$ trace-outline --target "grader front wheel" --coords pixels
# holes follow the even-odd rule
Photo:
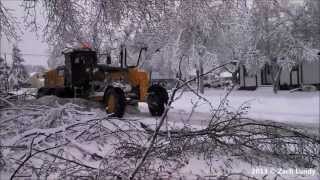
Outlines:
[[[114,117],[119,117],[119,118],[123,117],[125,110],[125,99],[124,92],[119,88],[111,88],[106,91],[104,97],[104,102],[105,108],[107,113]]]

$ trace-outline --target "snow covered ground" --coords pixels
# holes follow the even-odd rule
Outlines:
[[[274,121],[292,125],[296,127],[302,128],[314,133],[319,134],[320,122],[320,91],[312,92],[295,92],[291,93],[288,91],[280,91],[276,94],[274,94],[271,88],[260,88],[255,91],[242,91],[236,90],[231,93],[228,98],[231,109],[238,109],[241,105],[246,104],[250,106],[250,108],[246,116],[253,119],[261,121]],[[183,123],[189,124],[195,126],[195,125],[206,126],[208,123],[211,116],[210,112],[211,108],[209,104],[202,101],[199,102],[194,110],[193,116],[189,119],[189,115],[194,105],[200,99],[190,91],[189,92],[185,92],[183,96],[173,103],[173,107],[168,114],[168,120],[176,124]],[[218,89],[206,89],[204,97],[209,100],[213,108],[217,108],[221,99],[226,95],[226,90]],[[148,107],[146,103],[140,103],[139,106],[140,113],[136,114],[129,114],[125,115],[128,117],[137,116],[134,118],[143,117],[150,120],[150,116],[148,111]]]
[[[267,121],[274,121],[289,124],[300,128],[304,128],[311,132],[318,134],[320,117],[319,111],[320,107],[320,92],[298,92],[280,91],[276,94],[274,94],[271,88],[260,88],[255,91],[240,91],[236,90],[232,92],[228,98],[230,106],[236,109],[240,106],[245,103],[250,106],[247,116],[256,120]],[[209,121],[211,108],[209,104],[201,102],[194,110],[195,111],[193,117],[187,122],[188,114],[192,109],[193,105],[200,99],[190,91],[184,94],[180,99],[173,103],[173,108],[168,115],[171,126],[179,126],[183,123],[190,123],[194,128],[196,124],[205,127]],[[279,171],[286,179],[318,179],[318,174],[305,174],[305,176],[297,176],[299,172],[300,168],[292,168],[284,169],[264,166],[256,167],[244,162],[233,163],[233,167],[232,171],[235,173],[244,173],[262,179],[264,175],[268,175],[267,179],[274,178]],[[209,167],[204,160],[195,158],[190,160],[190,164],[181,170],[187,174],[209,174]],[[213,108],[217,108],[221,99],[226,95],[226,90],[218,89],[206,89],[204,97],[209,100],[213,107]],[[151,121],[151,118],[147,118],[148,110],[146,103],[141,103],[139,108],[141,112],[139,115],[144,114],[147,120]],[[220,161],[221,157],[217,157],[217,162],[219,165]],[[255,172],[255,170],[262,170],[259,172]],[[127,115],[132,117],[132,114]]]
[[[295,92],[291,93],[288,91],[279,91],[278,94],[274,94],[271,88],[260,88],[255,91],[240,91],[236,90],[231,93],[229,97],[230,105],[236,109],[237,108],[244,103],[246,103],[250,105],[248,116],[257,120],[270,120],[279,122],[292,123],[315,124],[319,124],[320,95],[320,91],[312,92]],[[192,102],[196,102],[198,98],[191,92],[186,92],[182,97],[173,104],[175,112],[183,110],[188,111],[192,109]],[[218,106],[220,101],[224,96],[226,92],[226,90],[208,89],[205,92],[204,97],[208,99],[212,104],[214,108]],[[195,111],[201,113],[210,113],[210,105],[203,103],[198,105]]]
[[[318,130],[319,126],[319,91],[315,92],[297,92],[291,93],[287,91],[281,91],[276,94],[269,88],[260,89],[256,91],[233,91],[229,97],[230,105],[236,110],[242,103],[248,103],[251,107],[248,112],[248,116],[261,121],[268,120],[281,122],[295,125],[299,124],[303,127],[308,126]],[[37,104],[42,104],[46,111],[45,112],[40,111],[36,113],[25,113],[37,117],[27,122],[25,118],[17,118],[26,123],[39,122],[36,119],[44,119],[41,117],[52,117],[61,116],[58,122],[68,120],[63,123],[69,124],[86,122],[105,116],[103,109],[99,109],[99,104],[79,99],[71,100],[59,99],[59,104],[64,104],[70,102],[85,107],[83,112],[70,108],[71,104],[60,106],[51,110],[47,108],[57,103],[55,98],[46,97],[36,100]],[[168,126],[173,128],[181,126],[185,123],[192,125],[193,128],[200,129],[207,125],[210,115],[210,106],[202,102],[199,103],[190,121],[186,122],[189,118],[188,112],[192,111],[193,104],[197,102],[198,98],[191,92],[185,92],[185,94],[173,104],[173,109],[169,112],[168,117],[169,122]],[[213,159],[217,170],[220,166],[224,167],[229,158],[233,159],[232,166],[228,169],[234,173],[244,173],[261,179],[264,174],[269,174],[267,179],[271,179],[277,174],[270,171],[279,171],[283,170],[284,177],[290,179],[317,179],[319,173],[313,172],[310,174],[305,173],[305,177],[299,176],[294,172],[298,169],[291,168],[283,169],[263,166],[259,167],[253,166],[234,157],[223,157],[218,155]],[[180,173],[184,175],[187,179],[196,179],[197,175],[208,176],[215,174],[221,174],[221,172],[212,172],[209,165],[200,157],[190,157],[186,166],[181,169]],[[136,119],[152,127],[158,124],[158,118],[154,118],[150,116],[146,103],[139,103],[140,112],[130,112],[130,108],[124,117],[133,121]],[[81,151],[87,152],[93,152],[98,155],[105,156],[111,146],[107,143],[98,146],[92,142],[71,141],[73,145],[69,152],[76,154],[74,149],[81,147]],[[220,101],[225,96],[226,90],[207,89],[204,96],[212,103],[214,109],[218,106]],[[36,123],[39,127],[35,126],[31,129],[27,126],[33,132],[38,130],[47,132],[56,131],[64,127],[63,126],[51,127],[51,125],[47,127],[51,118],[47,118],[41,123]],[[5,135],[4,131],[2,142],[5,145],[12,145],[19,141],[17,139],[21,138],[21,134],[29,133],[28,128],[16,134]],[[78,155],[77,157],[83,162],[92,162]],[[0,174],[2,179],[7,179],[9,174]],[[4,155],[15,153],[8,151],[3,151]],[[116,121],[117,126],[121,125],[121,121]],[[2,121],[10,120],[9,116]],[[106,126],[111,127],[108,120]],[[109,144],[111,139],[106,139]],[[74,137],[71,132],[70,137]],[[89,164],[94,167],[97,165]],[[47,111],[52,112],[47,114]],[[37,113],[40,113],[38,117]]]

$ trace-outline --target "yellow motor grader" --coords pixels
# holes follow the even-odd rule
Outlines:
[[[139,54],[136,64],[132,66],[127,65],[127,52],[126,47],[121,46],[119,58],[120,62],[120,67],[115,67],[110,65],[112,60],[110,55],[107,56],[107,63],[103,64],[99,64],[97,54],[96,52],[89,48],[75,48],[69,49],[63,52],[65,59],[65,66],[60,66],[45,73],[45,86],[39,89],[37,95],[38,98],[49,95],[54,95],[63,98],[74,98],[72,97],[83,98],[102,102],[107,112],[110,116],[121,117],[124,115],[126,104],[136,105],[140,102],[147,102],[148,104],[149,110],[152,116],[161,116],[164,111],[164,107],[168,100],[168,94],[165,88],[156,84],[151,86],[149,74],[143,70],[138,68],[142,53],[146,51],[146,48],[141,48]]]

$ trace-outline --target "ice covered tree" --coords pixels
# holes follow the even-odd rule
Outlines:
[[[250,72],[254,73],[257,71],[259,62],[262,60],[257,49],[257,44],[255,28],[252,11],[248,5],[247,0],[242,0],[240,1],[229,1],[221,5],[217,13],[218,19],[220,22],[217,27],[214,34],[213,42],[213,46],[217,54],[219,63],[235,60],[239,62],[240,64],[245,65],[250,69]]]
[[[4,36],[8,39],[16,39],[17,37],[17,23],[15,19],[12,15],[10,11],[12,11],[3,5],[5,4],[3,4],[0,0],[0,40],[2,35],[6,35]]]
[[[48,1],[43,0],[41,1],[26,1],[23,3],[26,8],[27,14],[32,14],[29,19],[30,22],[34,16],[38,15],[34,13],[34,9],[40,5],[43,7],[47,21],[44,30],[47,41],[63,44],[65,39],[74,41],[75,42],[88,42],[97,50],[106,49],[113,45],[114,41],[124,41],[126,33],[123,33],[127,26],[131,24],[135,24],[135,26],[131,26],[132,32],[137,29],[141,29],[141,26],[152,26],[152,22],[157,20],[163,8],[168,0],[163,0],[155,2],[135,0],[131,1],[118,1],[110,0],[106,1],[102,0],[92,1],[80,0],[60,1],[56,0]]]
[[[22,85],[25,84],[28,79],[28,74],[23,64],[24,60],[22,56],[21,51],[16,45],[14,45],[12,51],[12,65],[10,70],[9,79],[10,88],[17,89],[21,88]]]
[[[320,49],[320,20],[319,22],[320,16],[320,1],[310,0],[306,0],[300,3],[302,3],[303,4],[297,7],[292,7],[293,11],[292,13],[296,14],[297,18],[295,22],[294,21],[293,32],[294,36],[299,39],[306,42],[307,41],[309,42],[311,47],[315,48]]]
[[[198,24],[191,22],[196,20],[194,17],[189,20],[192,16],[203,15],[202,10],[209,12],[213,0],[208,1],[209,9],[205,2],[180,1],[172,0],[148,1],[133,0],[131,1],[115,1],[111,0],[105,1],[100,0],[94,1],[60,1],[55,0],[51,1],[29,1],[23,2],[29,15],[39,3],[45,10],[45,14],[47,21],[45,28],[44,27],[46,40],[51,43],[52,48],[52,52],[57,52],[55,49],[63,48],[68,41],[81,42],[90,42],[97,51],[102,52],[117,48],[122,44],[133,44],[136,46],[148,46],[148,57],[151,57],[158,49],[165,48],[172,45],[168,45],[172,38],[184,43],[183,40],[177,34],[182,28],[185,34],[189,33],[191,28],[194,32],[196,28],[204,27],[208,30],[206,19],[210,14],[201,16]],[[202,44],[196,47],[191,59],[196,59],[201,62],[196,56],[200,55],[197,51],[206,49]],[[201,38],[195,37],[193,42],[200,41]],[[200,67],[202,63],[192,63]],[[187,54],[187,51],[180,54]],[[206,54],[200,53],[202,55],[206,56]],[[187,27],[191,25],[195,27]]]
[[[304,22],[300,20],[306,17],[303,11],[298,11],[296,10],[308,8],[306,3],[298,4],[293,4],[288,1],[280,1],[263,0],[259,1],[254,1],[253,9],[254,13],[253,15],[256,28],[256,38],[258,42],[257,47],[263,56],[265,56],[265,62],[271,65],[271,70],[272,82],[275,92],[277,92],[281,72],[283,67],[289,68],[304,61],[311,61],[317,59],[317,50],[313,48],[309,40],[301,37],[301,30],[305,33],[307,31],[300,29],[299,31],[296,27],[303,26]],[[315,34],[313,38],[317,39],[320,36]],[[315,24],[314,23],[310,23],[309,27]],[[311,28],[306,28],[312,31]]]
[[[1,56],[0,59],[0,91],[7,91],[8,89],[8,81],[9,71],[10,69],[5,60]]]
[[[281,68],[306,59],[314,59],[314,48],[320,47],[316,45],[319,40],[318,29],[319,3],[312,0],[307,0],[303,2],[299,11],[295,11],[290,1],[282,0],[261,0],[257,1],[243,0],[235,0],[221,1],[215,0],[193,1],[170,0],[148,1],[134,0],[130,1],[122,0],[80,0],[60,1],[56,0],[48,1],[25,1],[28,12],[39,5],[43,6],[47,21],[44,32],[47,41],[51,43],[51,49],[56,55],[68,42],[89,42],[101,54],[117,48],[121,45],[128,45],[132,47],[148,46],[149,58],[160,48],[160,55],[166,61],[171,61],[176,68],[180,59],[184,56],[185,72],[195,68],[200,75],[206,67],[210,68],[214,63],[221,63],[236,59],[247,66],[250,72],[255,71],[266,62],[274,64],[276,68],[273,74],[274,85],[276,84]],[[153,66],[151,61],[144,63],[145,67]],[[52,61],[58,59],[53,55]],[[202,81],[200,77],[200,86]]]
[[[212,42],[213,32],[215,32],[217,23],[215,14],[217,9],[217,6],[214,1],[187,1],[178,1],[175,6],[174,16],[173,16],[175,20],[172,25],[173,35],[173,40],[170,44],[173,48],[173,57],[177,57],[173,61],[177,64],[181,58],[185,58],[184,63],[184,68],[187,72],[196,68],[197,74],[202,74],[206,67],[212,67],[212,63],[216,60],[216,54],[212,50]],[[203,84],[203,80],[200,76],[198,83],[200,88],[200,92],[203,93],[204,91]]]

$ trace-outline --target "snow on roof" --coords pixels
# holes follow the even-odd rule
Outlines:
[[[37,78],[41,78],[41,76],[45,73],[41,72],[32,72],[30,73],[29,74],[29,78],[36,77]]]
[[[226,78],[231,77],[232,77],[232,74],[229,72],[225,71],[225,72],[220,73],[220,77]]]
[[[31,77],[39,73],[37,72],[32,72],[30,73],[29,74],[30,78]]]
[[[75,47],[77,48],[72,48],[68,47],[64,49],[63,49],[62,53],[65,54],[66,54],[78,51],[92,51],[92,49],[88,48],[85,47],[85,48],[80,47],[82,48]]]
[[[72,44],[67,44],[65,48],[62,51],[63,54],[72,53],[70,52],[79,51],[92,51],[91,46],[89,43],[70,43]]]

